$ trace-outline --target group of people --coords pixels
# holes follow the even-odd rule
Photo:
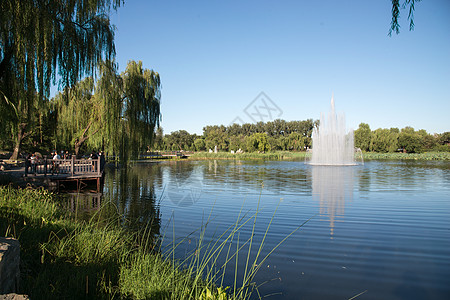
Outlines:
[[[39,162],[39,157],[36,152],[35,152],[28,155],[25,161],[25,174],[26,176],[29,172],[30,166],[31,168],[31,173],[35,175],[36,175],[37,169],[37,165]]]
[[[51,152],[51,171],[52,175],[56,173],[57,175],[60,171],[60,165],[62,159],[71,159],[72,155],[67,151],[61,151],[60,154],[55,150]],[[37,171],[37,167],[43,157],[37,152],[29,154],[26,158],[25,163],[25,177],[29,172],[31,167],[31,174],[36,175]],[[105,157],[103,152],[99,152],[98,154],[93,150],[89,157],[89,160],[92,160],[92,171],[96,172],[97,164],[94,160],[100,159],[100,170],[103,170],[105,163]]]

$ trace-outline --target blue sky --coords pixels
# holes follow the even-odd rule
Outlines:
[[[336,111],[345,113],[348,128],[356,129],[361,122],[369,123],[371,129],[410,126],[433,133],[441,133],[450,130],[450,0],[424,0],[416,4],[415,31],[408,31],[407,10],[402,10],[400,18],[401,31],[399,35],[388,36],[391,17],[391,0],[363,1],[270,1],[266,0],[254,1],[215,0],[203,1],[129,1],[111,16],[116,28],[116,57],[120,72],[124,71],[128,60],[142,60],[144,67],[159,72],[162,82],[162,126],[165,133],[183,129],[200,135],[205,125],[228,125],[237,118],[241,122],[253,122],[248,108],[256,106],[263,110],[261,99],[256,97],[262,92],[270,99],[264,99],[274,109],[271,114],[260,115],[264,122],[278,118],[291,120],[320,119],[320,112],[328,112],[332,93],[336,103]]]

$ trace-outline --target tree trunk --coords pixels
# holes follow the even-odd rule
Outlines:
[[[83,133],[81,137],[76,139],[74,145],[75,154],[77,157],[80,149],[80,148],[85,141],[91,136],[97,133],[98,131],[98,129],[97,129],[89,135],[85,136],[86,133],[89,129],[91,125],[92,121],[91,121],[86,128]]]
[[[23,140],[29,133],[26,133],[25,131],[27,124],[25,123],[20,123],[18,126],[18,130],[17,137],[13,153],[11,157],[10,156],[10,160],[17,160],[18,158],[21,145],[21,144]]]

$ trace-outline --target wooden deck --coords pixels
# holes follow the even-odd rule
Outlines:
[[[51,159],[41,159],[34,168],[30,163],[29,168],[25,167],[24,177],[39,178],[48,180],[56,184],[58,189],[62,186],[70,184],[76,184],[77,191],[81,190],[84,187],[91,183],[95,183],[97,192],[101,192],[101,185],[104,172],[103,168],[104,164],[100,157],[96,159],[77,159],[73,157],[70,159],[59,159],[55,160]]]

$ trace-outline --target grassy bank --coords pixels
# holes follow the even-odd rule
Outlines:
[[[279,152],[255,153],[248,153],[234,154],[226,152],[211,153],[205,152],[198,152],[189,157],[192,159],[232,159],[249,160],[253,159],[272,160],[304,160],[306,156],[311,154],[304,152],[293,152],[281,151]],[[369,160],[373,159],[380,160],[450,160],[450,152],[437,152],[415,153],[387,153],[365,152],[363,155],[364,160]]]
[[[436,152],[414,153],[385,153],[367,152],[362,154],[365,160],[375,159],[378,160],[450,160],[450,152]]]
[[[208,152],[197,152],[190,156],[191,159],[233,159],[250,160],[255,159],[274,160],[305,159],[307,153],[305,152],[276,151],[278,152],[270,152],[264,153],[250,152],[235,154],[227,152],[210,153]]]
[[[188,268],[175,267],[175,263],[151,248],[154,244],[148,232],[130,233],[120,226],[117,219],[95,218],[88,222],[82,222],[72,219],[58,204],[55,196],[44,190],[25,190],[6,187],[0,187],[0,235],[17,238],[21,244],[21,265],[22,283],[20,292],[30,295],[32,299],[104,299],[108,298],[161,299],[201,299],[207,292],[218,297],[222,291],[214,287],[213,282],[207,278],[202,278],[202,271],[195,272]]]
[[[255,222],[257,213],[247,218],[239,217],[237,222],[231,225],[228,230],[214,241],[207,243],[200,239],[195,251],[182,262],[174,259],[175,242],[170,250],[164,253],[154,248],[157,244],[152,233],[146,228],[138,232],[130,232],[123,227],[123,218],[112,216],[113,205],[105,206],[88,222],[76,220],[59,205],[57,197],[45,190],[20,189],[9,187],[0,187],[0,235],[18,239],[21,245],[21,288],[19,292],[30,295],[31,299],[176,299],[247,299],[257,292],[253,279],[257,271],[267,257],[259,254],[264,244],[252,246],[259,249],[254,260],[246,253],[240,254],[247,257],[244,278],[239,279],[240,284],[225,290],[215,284],[221,284],[227,263],[234,267],[233,260],[247,247],[250,254],[253,233],[248,240],[239,240],[238,230],[247,223]],[[218,264],[218,257],[225,255],[225,263]]]

